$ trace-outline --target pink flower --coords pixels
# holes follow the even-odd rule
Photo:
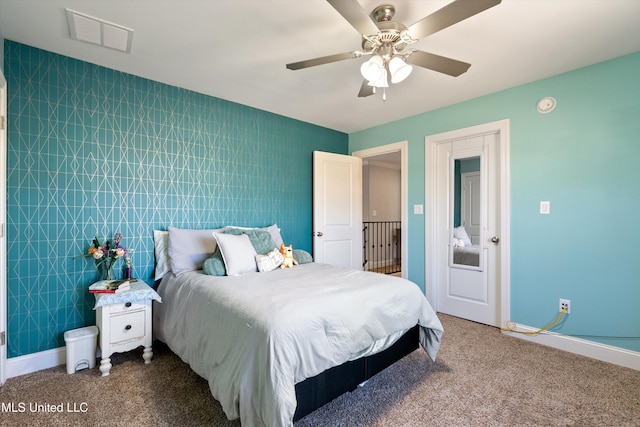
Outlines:
[[[115,251],[115,255],[117,258],[120,257],[124,256],[126,252],[123,248],[116,248]]]
[[[92,257],[97,260],[102,258],[104,255],[103,251],[101,249],[97,249],[97,250],[93,252]]]

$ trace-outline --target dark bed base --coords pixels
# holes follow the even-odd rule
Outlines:
[[[357,386],[417,349],[419,344],[419,331],[417,325],[408,331],[395,343],[387,349],[377,354],[345,363],[327,370],[316,376],[299,383],[295,386],[297,406],[294,416],[294,421],[299,419],[319,408],[346,392],[355,390]]]

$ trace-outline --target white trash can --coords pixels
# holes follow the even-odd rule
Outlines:
[[[90,326],[67,331],[63,334],[66,345],[66,359],[67,373],[72,374],[79,370],[89,368],[94,368],[96,364],[96,351],[98,330],[97,326]]]

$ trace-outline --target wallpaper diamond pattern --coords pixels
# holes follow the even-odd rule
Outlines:
[[[311,251],[312,157],[313,150],[347,153],[348,138],[345,134],[58,55],[13,42],[5,41],[5,72],[8,83],[7,222],[8,282],[8,357],[14,357],[63,346],[63,331],[96,323],[92,297],[86,287],[95,280],[95,269],[90,259],[80,258],[96,234],[103,238],[122,232],[125,246],[133,249],[133,275],[153,284],[153,230],[173,226],[185,228],[215,228],[225,225],[266,226],[277,222],[287,243]]]

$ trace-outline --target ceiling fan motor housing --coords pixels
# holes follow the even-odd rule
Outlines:
[[[375,35],[371,35],[367,37],[363,37],[362,47],[365,52],[369,52],[381,46],[388,45],[392,46],[397,51],[402,51],[406,46],[405,42],[398,43],[401,39],[401,32],[407,29],[403,24],[392,21],[383,21],[376,24],[381,32]]]
[[[371,15],[375,22],[390,21],[395,14],[395,6],[388,4],[384,5],[381,5],[377,7],[372,11]]]

